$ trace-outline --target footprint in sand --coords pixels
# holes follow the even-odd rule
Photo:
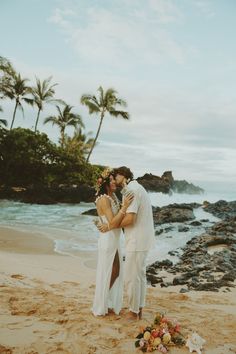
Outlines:
[[[25,276],[24,276],[20,274],[13,274],[12,273],[11,278],[17,279],[21,279],[19,280],[25,279]]]

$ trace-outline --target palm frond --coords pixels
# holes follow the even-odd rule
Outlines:
[[[121,99],[117,98],[119,99],[116,99],[116,104],[124,107],[127,107],[127,102],[125,100]]]
[[[0,119],[0,124],[4,125],[6,128],[8,124],[7,120],[3,119]]]
[[[34,104],[34,100],[30,98],[25,97],[23,98],[21,99],[30,105],[33,106]]]
[[[58,120],[56,116],[48,116],[50,117],[46,117],[44,120],[44,124],[51,123],[54,125],[55,123],[56,125]]]
[[[24,114],[24,109],[21,103],[22,102],[18,102],[18,104],[17,108],[21,110],[23,117],[25,117]]]
[[[130,117],[128,112],[116,110],[110,110],[109,112],[111,116],[118,117],[120,116],[125,119],[128,120]]]

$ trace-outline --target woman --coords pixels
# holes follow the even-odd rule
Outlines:
[[[100,233],[98,241],[98,257],[95,294],[92,311],[95,316],[107,315],[110,311],[119,314],[122,307],[123,293],[123,258],[121,252],[120,238],[121,234],[121,228],[116,228],[105,233]],[[110,170],[104,172],[102,176],[98,180],[97,197],[95,201],[98,215],[101,221],[107,223],[109,228],[109,223],[114,223],[118,227],[123,218],[128,207],[133,199],[133,195],[127,195],[124,200],[123,204],[120,209],[120,204],[118,199],[115,194],[116,186],[114,178]]]

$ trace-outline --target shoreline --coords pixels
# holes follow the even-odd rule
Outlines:
[[[134,345],[135,337],[139,332],[140,325],[146,326],[152,323],[156,312],[164,312],[169,316],[178,319],[182,325],[184,335],[196,330],[207,341],[203,352],[207,354],[217,354],[236,351],[236,343],[234,337],[236,326],[236,316],[235,312],[236,298],[235,288],[230,292],[221,291],[217,293],[191,291],[186,294],[179,293],[181,286],[165,288],[158,287],[147,287],[147,301],[144,313],[144,319],[135,323],[128,323],[125,318],[126,308],[126,293],[124,297],[124,308],[119,316],[113,315],[102,318],[95,318],[91,313],[91,309],[95,286],[95,267],[89,267],[89,263],[94,261],[94,252],[74,257],[57,254],[53,250],[53,241],[40,234],[19,232],[8,228],[0,227],[1,248],[0,253],[0,348],[4,352],[1,345],[7,353],[22,354],[30,352],[39,353],[55,353],[59,352],[63,354],[102,353],[124,354],[137,353]],[[174,347],[170,349],[170,354],[177,354],[188,353],[188,349],[184,347],[179,349]],[[9,236],[10,241],[6,242]]]

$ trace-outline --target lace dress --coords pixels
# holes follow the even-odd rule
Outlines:
[[[92,311],[95,316],[101,315],[105,315],[108,313],[108,309],[113,309],[116,314],[120,314],[119,313],[122,307],[123,295],[123,259],[121,249],[121,229],[115,229],[105,233],[99,233],[98,244],[98,259],[96,277],[96,286],[94,299]],[[119,275],[111,288],[109,290],[112,271],[113,262],[117,251],[118,251],[120,267]],[[107,195],[105,195],[111,202],[111,204],[113,215],[117,214],[119,210],[119,205],[118,200],[115,195],[116,201],[112,198]],[[101,217],[104,223],[108,222],[105,215]],[[101,197],[101,195],[96,201]]]

